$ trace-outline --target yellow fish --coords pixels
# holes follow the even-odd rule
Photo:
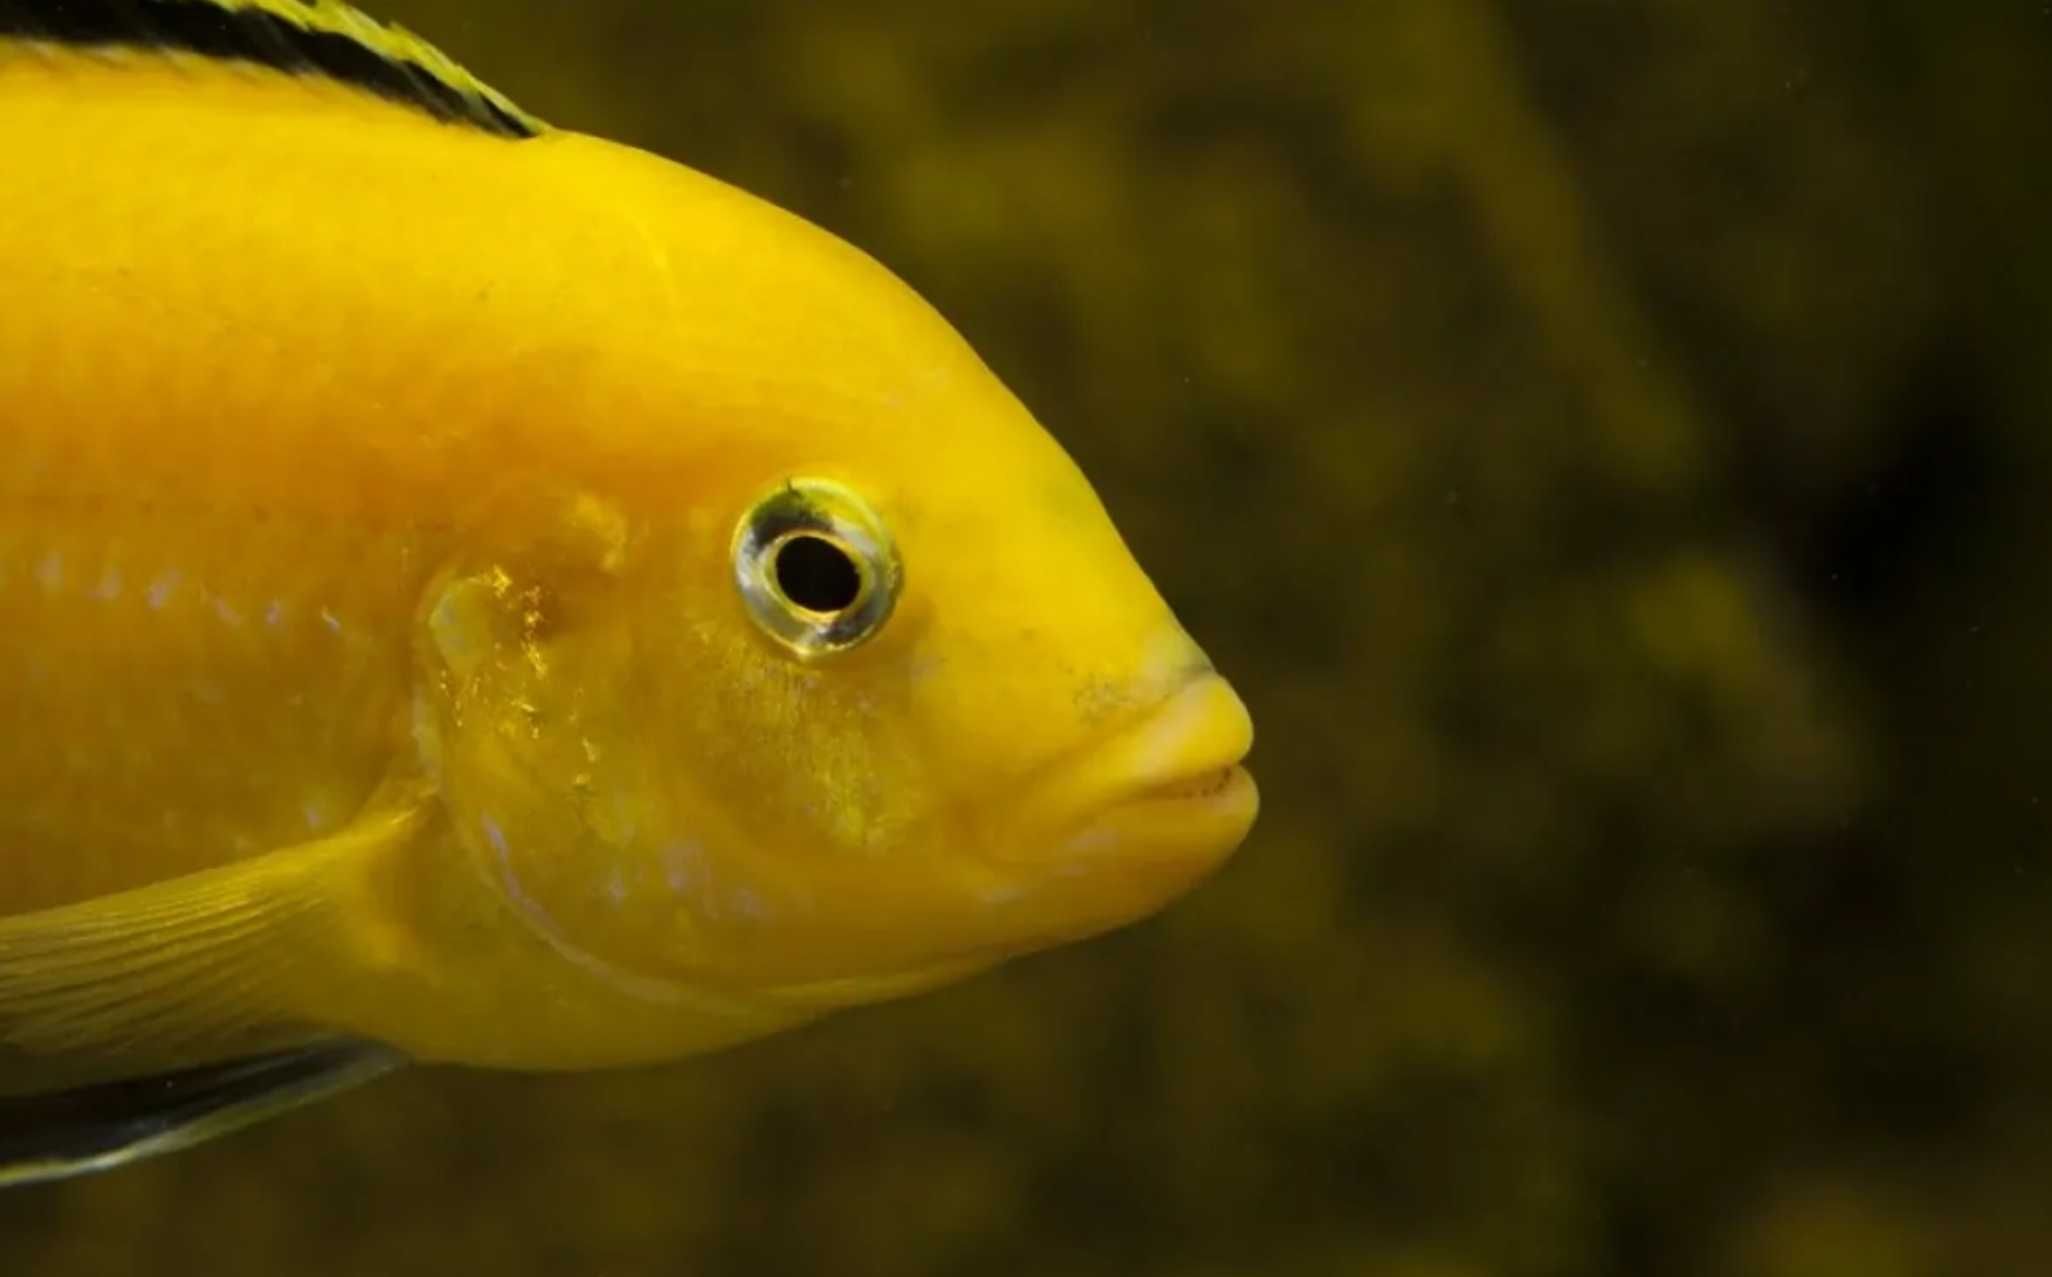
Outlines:
[[[11,0],[0,12],[0,688],[0,1094],[0,1181],[71,1175],[195,1141],[414,1060],[521,1069],[576,1069],[662,1061],[768,1033],[836,1008],[909,993],[1142,917],[1194,884],[1241,842],[1255,816],[1248,715],[1135,563],[1080,471],[942,319],[872,259],[794,217],[667,160],[543,125],[421,41],[328,0]]]

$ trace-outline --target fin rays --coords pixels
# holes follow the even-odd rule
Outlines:
[[[396,1068],[402,1057],[385,1047],[360,1041],[347,1025],[322,1023],[306,992],[336,978],[336,894],[369,860],[405,847],[421,823],[420,795],[401,785],[347,829],[328,838],[127,892],[0,920],[0,1081],[11,1098],[0,1098],[0,1186],[81,1175],[198,1143],[313,1101]]]

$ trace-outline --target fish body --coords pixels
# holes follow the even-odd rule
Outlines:
[[[940,317],[871,259],[794,217],[668,160],[540,124],[425,45],[334,4],[159,0],[131,5],[0,5],[0,296],[0,1093],[72,1089],[358,1041],[411,1058],[519,1068],[576,1068],[660,1060],[764,1033],[835,1007],[908,992],[1141,916],[1198,879],[1241,839],[1253,817],[1246,714],[1146,581],[1076,468]]]

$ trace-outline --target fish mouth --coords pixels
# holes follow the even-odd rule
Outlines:
[[[1203,801],[1216,798],[1227,792],[1236,782],[1237,774],[1245,771],[1235,762],[1189,776],[1149,785],[1135,792],[1127,801],[1150,802]]]
[[[1242,761],[1253,744],[1249,712],[1228,683],[1205,666],[1137,719],[1087,746],[1025,794],[1026,819],[964,879],[930,952],[871,972],[778,987],[771,995],[787,1005],[814,1009],[874,1001],[940,985],[1011,958],[1097,935],[1152,914],[1200,882],[1227,859],[1245,838],[1258,812],[1258,792]]]
[[[1252,746],[1253,728],[1246,707],[1225,679],[1205,668],[1135,724],[1089,752],[1058,787],[1057,808],[1072,812],[1069,827],[1052,840],[1052,862],[1071,874],[1100,869],[1126,877],[1136,891],[1172,889],[1222,861],[1243,841],[1258,811],[1258,791],[1242,762]]]

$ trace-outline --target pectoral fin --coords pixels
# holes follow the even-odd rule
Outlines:
[[[407,846],[424,821],[422,796],[395,786],[356,823],[333,837],[137,890],[36,913],[0,918],[0,1096],[0,1148],[0,1186],[85,1174],[204,1141],[368,1080],[397,1066],[401,1057],[384,1047],[346,1039],[347,1030],[321,1014],[375,934],[361,902],[382,858]]]
[[[324,1044],[154,1077],[84,1088],[62,1094],[0,1101],[0,1188],[45,1182],[99,1172],[208,1141],[377,1078],[403,1065],[402,1056],[375,1045],[345,1042]]]
[[[317,990],[340,975],[338,954],[347,951],[367,864],[405,844],[420,822],[418,802],[379,808],[331,838],[128,892],[36,913],[0,918],[0,1092],[55,1091],[270,1053],[333,1037],[339,1026],[322,1022]]]

